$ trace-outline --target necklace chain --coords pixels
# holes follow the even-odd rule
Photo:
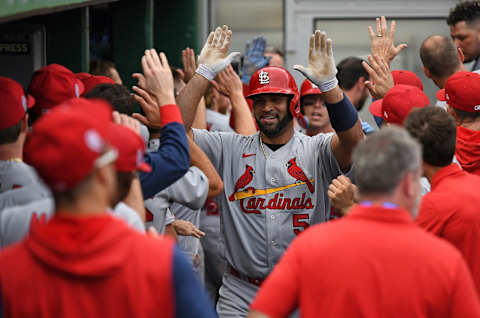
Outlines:
[[[263,142],[261,137],[259,133],[259,138],[261,147],[264,155],[265,157],[265,159],[267,159],[267,155],[265,150]]]
[[[19,158],[10,158],[12,159],[8,159],[4,161],[13,162],[21,162],[19,163],[23,162],[23,160]]]

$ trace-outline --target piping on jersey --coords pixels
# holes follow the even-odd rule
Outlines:
[[[281,191],[286,189],[304,185],[307,183],[305,182],[298,182],[292,184],[275,188],[265,189],[256,189],[248,188],[244,190],[236,192],[233,196],[234,200],[240,200],[255,196],[265,195]],[[313,183],[314,179],[312,178],[309,182]]]

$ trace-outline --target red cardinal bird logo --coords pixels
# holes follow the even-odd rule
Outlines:
[[[246,170],[238,180],[236,183],[233,193],[230,195],[229,199],[230,201],[234,201],[234,196],[237,191],[243,188],[249,184],[252,181],[255,171],[251,166],[247,165],[246,166]]]
[[[303,171],[297,164],[296,162],[296,158],[294,157],[288,161],[286,165],[288,168],[288,173],[294,178],[298,181],[303,182],[305,182],[308,187],[309,190],[312,194],[315,190],[314,185],[312,184]]]

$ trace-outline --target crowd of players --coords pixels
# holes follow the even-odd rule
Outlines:
[[[408,44],[395,45],[396,24],[381,17],[368,29],[371,51],[367,62],[354,56],[335,64],[333,40],[319,30],[310,36],[308,64],[292,66],[306,77],[299,89],[284,65],[282,51],[267,46],[265,38],[257,37],[247,44],[238,72],[230,65],[241,53],[229,53],[232,32],[226,25],[211,32],[198,57],[190,47],[182,51],[183,69],[170,68],[166,55],[149,48],[140,61],[142,72],[131,75],[138,81],[131,91],[124,86],[113,62],[96,62],[89,73],[75,73],[55,63],[34,71],[27,93],[16,81],[0,76],[0,317],[217,317],[480,317],[480,114],[480,8],[479,1],[459,3],[446,19],[452,36],[433,35],[424,40],[419,53],[425,74],[439,87],[435,104],[424,94],[422,81],[410,70],[390,70],[390,63]],[[368,107],[378,127],[372,127],[357,115],[371,95],[374,102]],[[463,63],[474,61],[472,71],[466,70]]]

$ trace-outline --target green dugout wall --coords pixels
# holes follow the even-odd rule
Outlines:
[[[197,0],[158,1],[150,0],[99,0],[95,1],[67,0],[0,0],[0,27],[7,27],[12,24],[44,25],[45,33],[45,46],[46,62],[63,64],[75,72],[84,72],[88,71],[91,56],[90,43],[90,36],[93,30],[92,21],[98,8],[107,13],[111,23],[110,54],[111,58],[116,64],[125,85],[129,87],[134,83],[130,75],[135,72],[141,71],[140,59],[145,49],[153,47],[166,53],[172,66],[181,67],[181,50],[188,45],[199,52],[200,25]]]

